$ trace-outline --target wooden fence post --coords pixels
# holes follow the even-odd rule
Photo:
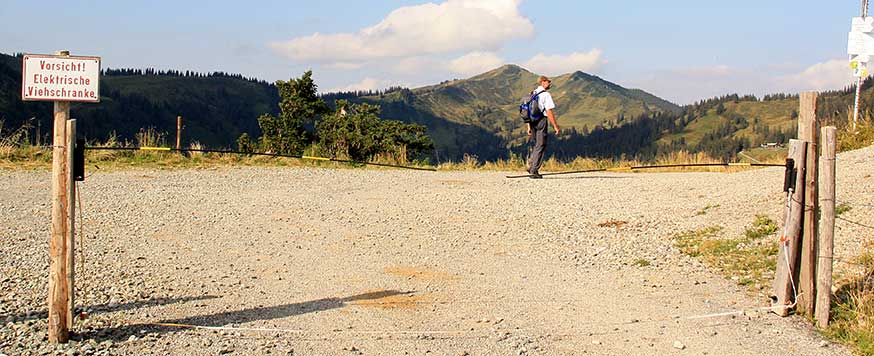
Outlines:
[[[822,128],[822,143],[821,172],[820,183],[822,187],[820,198],[820,205],[822,212],[820,227],[820,239],[818,249],[817,280],[817,293],[815,311],[815,317],[820,328],[825,328],[829,325],[832,281],[835,219],[835,197],[836,157],[837,131],[834,126]]]
[[[67,290],[68,294],[67,303],[67,319],[66,321],[68,329],[72,329],[74,317],[75,295],[75,205],[76,198],[75,191],[74,170],[73,166],[74,156],[74,149],[76,142],[76,119],[67,120],[67,128],[65,142],[65,146],[67,157],[67,163],[65,167],[64,178],[66,179],[67,189],[66,203],[67,211],[67,230],[65,235],[66,243],[65,242],[66,249],[65,262],[67,270],[66,277]]]
[[[795,161],[796,172],[794,184],[795,188],[791,193],[786,213],[787,219],[784,223],[778,253],[774,284],[773,285],[777,299],[774,306],[787,306],[787,308],[774,311],[778,314],[784,316],[788,315],[790,306],[795,300],[794,292],[797,290],[798,258],[800,246],[801,223],[803,212],[802,202],[804,194],[804,187],[805,177],[804,166],[807,150],[807,143],[802,140],[790,140],[789,157]]]
[[[66,343],[69,339],[69,324],[67,319],[70,314],[68,310],[69,304],[69,293],[67,279],[67,236],[69,229],[69,210],[68,197],[69,191],[67,175],[68,160],[66,143],[67,135],[67,121],[69,117],[70,102],[62,101],[55,101],[54,107],[53,156],[52,181],[52,220],[50,244],[50,265],[48,293],[48,338],[51,343]],[[58,55],[69,55],[69,52],[59,52]]]
[[[181,141],[182,121],[182,116],[177,116],[177,125],[176,146],[176,150],[181,149]]]
[[[817,92],[805,92],[800,94],[800,104],[798,128],[798,138],[807,142],[806,158],[803,164],[805,168],[804,191],[804,212],[801,238],[800,267],[798,286],[799,297],[797,303],[797,311],[811,315],[814,314],[816,295],[816,281],[817,219],[818,203],[817,199],[818,161],[818,132],[816,116],[816,106]]]

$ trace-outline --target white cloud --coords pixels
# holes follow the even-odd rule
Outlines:
[[[410,57],[433,54],[444,54],[462,51],[485,50],[496,50],[509,40],[530,37],[534,34],[534,25],[518,11],[521,0],[447,0],[439,4],[429,3],[398,8],[376,25],[362,29],[355,33],[316,34],[269,44],[275,51],[289,58],[300,61],[316,61],[324,63],[357,63],[374,59]]]
[[[372,78],[373,77],[366,77],[359,82],[331,89],[323,92],[340,92],[361,91],[385,89],[385,88],[397,86],[405,86],[403,83],[396,81]]]
[[[596,72],[607,62],[602,56],[602,50],[595,48],[588,52],[574,52],[567,55],[548,55],[541,53],[536,55],[523,64],[524,67],[536,73],[550,75],[558,75],[577,71],[592,72]]]
[[[475,75],[498,67],[504,64],[504,60],[493,52],[480,52],[478,51],[469,53],[461,57],[455,59],[449,62],[448,67],[450,71],[464,75]]]
[[[327,64],[327,68],[333,69],[344,70],[354,70],[362,68],[364,65],[364,63],[344,62],[335,62],[328,65]]]
[[[391,62],[384,65],[387,70],[393,73],[405,75],[416,75],[426,70],[441,69],[444,65],[443,63],[434,58],[422,56],[417,56],[415,57],[409,57],[391,61]]]
[[[630,80],[626,86],[639,88],[670,101],[680,104],[689,104],[700,100],[723,95],[737,93],[742,95],[747,94],[762,94],[774,91],[773,77],[759,71],[722,65],[717,65],[706,67],[693,67],[665,70],[654,70]]]
[[[814,64],[799,73],[780,77],[778,81],[782,86],[793,88],[793,92],[813,90],[818,91],[837,89],[850,85],[854,82],[851,69],[847,60],[835,59],[826,62]]]
[[[801,68],[792,65],[781,67],[742,68],[720,65],[709,67],[691,67],[678,69],[654,71],[644,76],[630,80],[628,86],[636,87],[680,104],[687,104],[704,99],[729,94],[753,94],[759,96],[776,93],[795,93],[812,90],[820,91],[840,89],[854,83],[848,61],[840,59],[835,59]]]

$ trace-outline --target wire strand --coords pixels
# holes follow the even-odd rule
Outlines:
[[[437,171],[433,168],[418,167],[360,161],[301,155],[278,154],[257,152],[248,152],[228,150],[198,149],[180,149],[165,147],[110,147],[86,146],[84,150],[108,150],[131,151],[155,151],[178,152],[191,152],[206,153],[229,154],[272,157],[287,158],[306,160],[328,161],[342,163],[356,164],[385,167],[424,171]]]
[[[835,219],[850,223],[858,226],[870,229],[874,229],[874,226],[867,225],[862,223],[843,218],[839,216],[836,216]]]

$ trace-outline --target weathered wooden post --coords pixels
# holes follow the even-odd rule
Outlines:
[[[815,317],[820,328],[825,328],[829,325],[832,281],[835,220],[836,170],[836,157],[837,131],[835,127],[831,126],[822,128],[822,148],[820,180],[821,189],[820,206],[822,210],[820,228],[820,239],[818,247],[817,282],[817,293],[815,311]]]
[[[74,319],[75,301],[75,206],[76,199],[73,163],[74,161],[74,148],[76,144],[76,119],[71,119],[66,122],[65,142],[66,158],[63,175],[65,181],[66,195],[65,208],[67,223],[67,228],[65,232],[65,255],[64,262],[66,266],[66,289],[68,292],[66,313],[67,312],[66,322],[68,329],[72,328],[72,324]]]
[[[50,246],[50,259],[48,312],[48,326],[49,342],[64,343],[69,340],[69,315],[70,291],[68,287],[68,265],[66,261],[68,256],[67,237],[70,229],[69,190],[66,172],[69,165],[66,145],[67,137],[67,119],[69,118],[70,102],[60,101],[54,103],[53,159],[52,180],[52,222]]]
[[[69,339],[69,331],[73,323],[74,286],[73,265],[75,264],[73,246],[75,196],[74,191],[72,158],[75,141],[76,122],[70,119],[71,102],[99,102],[99,87],[100,57],[73,57],[66,51],[60,51],[55,56],[43,55],[23,55],[22,86],[22,101],[54,101],[52,187],[52,204],[51,231],[49,248],[50,258],[48,297],[48,341],[55,343],[66,343]]]
[[[181,149],[181,141],[182,121],[182,116],[177,116],[177,127],[176,144],[176,148],[177,150]]]
[[[799,139],[807,142],[806,156],[804,164],[805,169],[804,180],[804,209],[801,241],[799,287],[799,295],[797,303],[797,311],[813,315],[816,296],[816,257],[818,208],[817,193],[818,187],[817,183],[818,177],[818,130],[816,116],[816,106],[817,92],[805,92],[800,94],[800,104],[798,128]]]
[[[775,306],[785,306],[785,308],[774,311],[783,317],[789,314],[789,306],[795,302],[795,295],[798,283],[798,260],[800,248],[801,226],[803,211],[802,201],[804,196],[804,181],[805,177],[804,166],[807,150],[807,143],[799,140],[790,140],[790,145],[788,158],[792,159],[795,163],[796,174],[794,176],[794,182],[790,182],[795,188],[790,192],[786,214],[787,219],[784,223],[780,240],[777,261],[774,284],[773,283],[776,299]]]

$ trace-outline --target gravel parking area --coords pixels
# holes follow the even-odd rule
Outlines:
[[[755,309],[767,306],[767,299],[735,284],[675,250],[671,238],[677,233],[719,225],[727,236],[741,235],[759,213],[782,220],[782,168],[732,173],[603,173],[532,180],[506,180],[503,172],[423,172],[388,170],[234,167],[204,170],[135,170],[94,174],[81,184],[84,265],[78,269],[77,303],[89,316],[76,324],[73,342],[55,347],[45,341],[51,179],[47,172],[1,171],[0,181],[0,352],[11,355],[76,354],[408,355],[579,355],[845,355],[847,349],[823,341],[809,324],[797,317],[783,318]],[[840,217],[874,227],[874,147],[839,155],[838,200],[853,207]],[[873,229],[839,220],[835,255],[850,259],[874,237]],[[167,323],[242,329],[220,330],[181,328]],[[739,310],[746,313],[700,318],[696,316]]]

